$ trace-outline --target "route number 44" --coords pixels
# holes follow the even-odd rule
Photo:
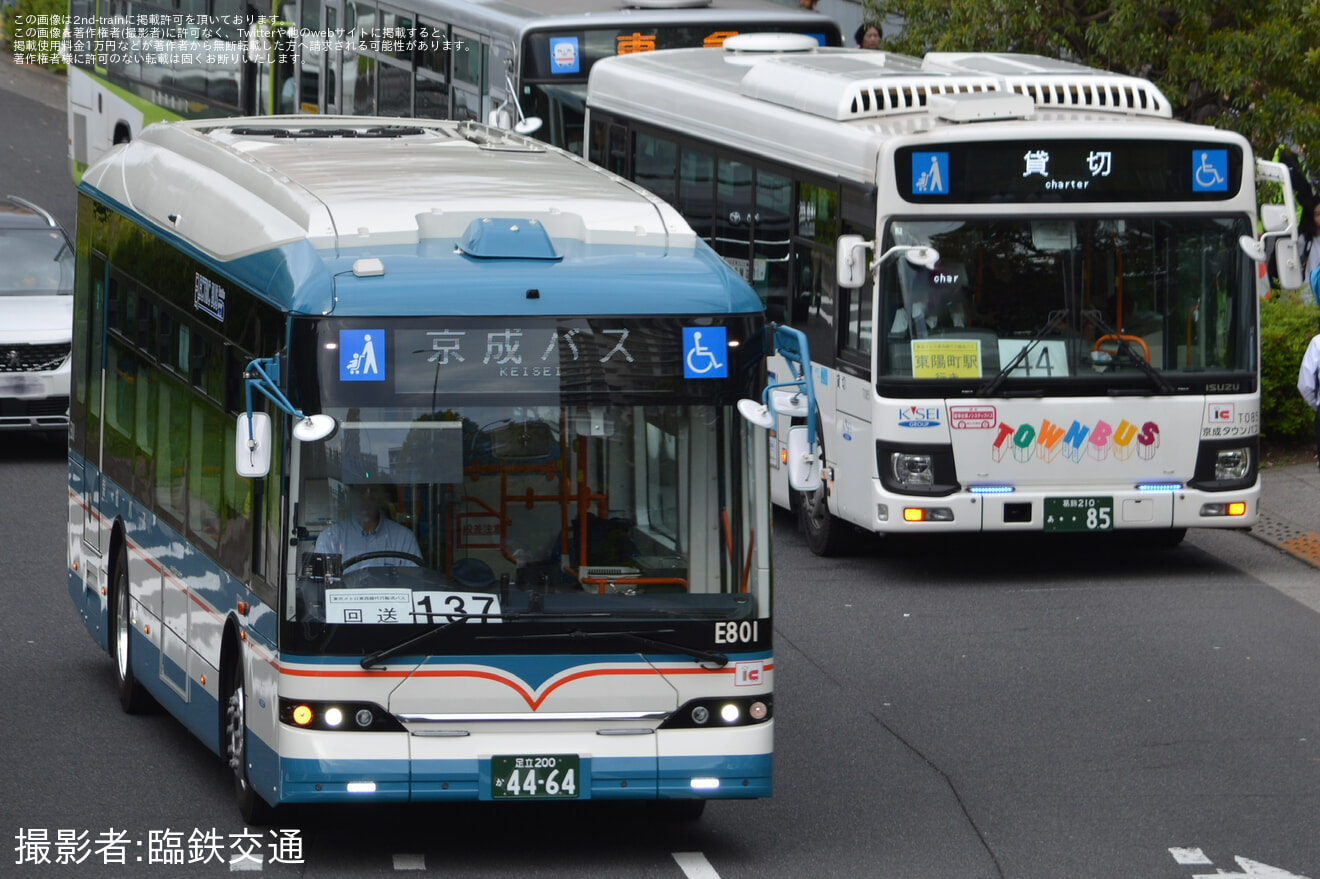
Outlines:
[[[1055,377],[1068,375],[1066,344],[1058,340],[1038,342],[1014,369],[1012,374],[1016,377]],[[1021,351],[1024,344],[1020,341],[1000,339],[999,344],[1000,363],[1005,365],[1011,362]]]

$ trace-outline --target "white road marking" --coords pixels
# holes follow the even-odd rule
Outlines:
[[[1175,860],[1178,864],[1193,865],[1212,865],[1213,863],[1203,852],[1200,848],[1170,848],[1169,850]]]
[[[719,879],[719,875],[701,852],[676,852],[671,855],[689,879]]]
[[[395,870],[426,870],[425,854],[393,854],[393,865]]]
[[[1257,862],[1241,856],[1235,856],[1235,860],[1242,873],[1227,873],[1222,870],[1217,870],[1215,874],[1195,874],[1192,879],[1307,879],[1307,877],[1298,875],[1285,870]]]
[[[1228,872],[1217,868],[1214,874],[1200,873],[1194,874],[1192,879],[1307,879],[1307,877],[1239,856],[1234,857],[1240,872]],[[1204,865],[1213,866],[1213,862],[1208,858],[1200,848],[1182,848],[1170,847],[1169,851],[1177,863],[1188,865]]]

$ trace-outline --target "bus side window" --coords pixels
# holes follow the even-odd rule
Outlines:
[[[678,146],[671,140],[642,131],[637,131],[634,138],[632,158],[633,179],[640,185],[673,205],[677,205],[677,192],[676,177],[678,166]]]
[[[782,320],[790,299],[792,287],[790,249],[792,190],[791,181],[788,177],[758,168],[755,175],[755,207],[753,231],[752,276],[753,285],[772,314],[772,319]]]

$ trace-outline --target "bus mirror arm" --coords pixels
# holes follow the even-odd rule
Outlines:
[[[819,485],[821,462],[816,452],[817,405],[809,376],[810,354],[806,336],[799,330],[772,323],[766,328],[770,343],[768,355],[779,354],[787,361],[791,376],[787,381],[769,383],[762,391],[761,400],[744,399],[739,401],[738,410],[748,422],[768,430],[776,425],[776,415],[805,419],[805,424],[791,427],[789,431],[790,483],[795,490],[813,490]]]
[[[837,283],[841,288],[860,288],[866,281],[870,274],[888,260],[902,253],[911,264],[921,268],[933,269],[940,259],[940,254],[936,248],[926,245],[893,245],[868,266],[866,250],[876,250],[876,242],[867,240],[861,235],[842,235],[837,239],[836,248]]]
[[[521,135],[531,135],[537,131],[544,125],[541,117],[526,117],[523,111],[514,87],[510,73],[505,72],[505,81],[508,97],[490,112],[488,121],[491,126],[506,129],[512,127],[512,130]],[[511,125],[507,108],[511,102],[517,115],[517,122]]]
[[[324,439],[333,434],[337,427],[336,421],[330,416],[322,414],[308,415],[300,411],[292,404],[278,387],[278,361],[274,358],[252,360],[244,371],[245,381],[246,422],[249,450],[253,450],[257,439],[255,434],[252,395],[254,389],[262,393],[282,410],[298,420],[292,431],[294,437],[303,442],[312,442]]]

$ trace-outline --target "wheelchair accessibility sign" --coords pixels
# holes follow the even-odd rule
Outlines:
[[[728,353],[726,327],[684,327],[683,335],[684,378],[694,379],[728,378]]]
[[[1228,151],[1221,149],[1199,149],[1194,151],[1193,160],[1193,192],[1226,192],[1228,188]]]

